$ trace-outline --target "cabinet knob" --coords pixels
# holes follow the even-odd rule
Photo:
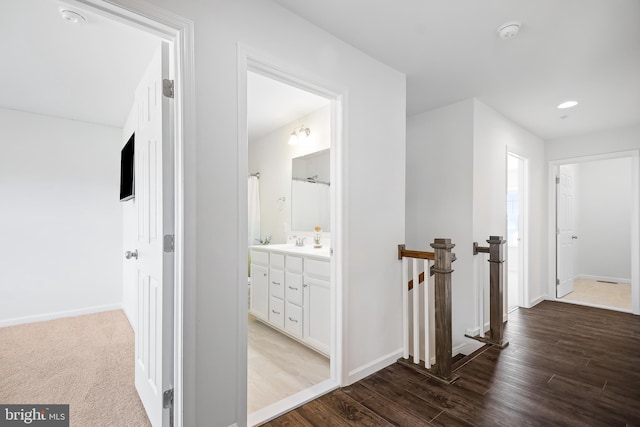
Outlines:
[[[281,313],[273,309],[272,308],[272,312],[275,314],[280,315]]]
[[[276,285],[280,285],[282,283],[278,282],[272,281],[272,284]]]
[[[294,290],[296,290],[297,292],[298,288],[296,287],[289,286],[289,289]]]
[[[298,320],[295,319],[291,317],[288,317],[289,320],[293,322],[298,323]]]
[[[303,283],[303,287],[308,287],[309,285],[305,283],[304,285]]]

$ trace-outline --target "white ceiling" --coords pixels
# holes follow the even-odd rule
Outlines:
[[[374,0],[273,0],[281,5],[357,48],[407,75],[407,114],[412,115],[469,98],[475,97],[535,134],[547,139],[640,123],[640,0]],[[515,39],[503,40],[496,35],[497,26],[511,20],[519,20],[523,24],[519,35]],[[570,98],[581,103],[573,109],[561,111],[555,108],[559,103]]]
[[[407,74],[407,113],[411,115],[472,97],[479,99],[529,130],[545,139],[640,123],[640,0],[396,0],[392,2],[381,0],[273,0],[383,62]],[[0,16],[0,65],[2,72],[0,107],[10,108],[122,127],[133,100],[134,89],[157,44],[157,39],[123,25],[87,14],[88,24],[77,26],[63,22],[58,13],[59,2],[55,0],[3,0],[4,11]],[[317,109],[318,98],[297,89],[291,94],[270,93],[283,85],[266,79],[250,79],[250,124],[252,136],[269,131]],[[495,31],[499,24],[515,19],[524,22],[518,38],[504,41],[498,38]],[[558,111],[555,106],[566,99],[577,99],[581,103],[572,110]],[[305,101],[295,101],[297,93],[311,100],[311,105],[302,107]]]
[[[57,9],[62,3],[52,0],[2,0],[3,11],[0,15],[0,62],[1,76],[0,107],[14,109],[118,127],[123,126],[133,101],[135,88],[158,43],[158,39],[126,26],[83,12],[88,22],[82,25],[74,25],[64,22]]]
[[[247,80],[248,112],[248,140],[252,141],[297,119],[313,112],[329,104],[330,100],[302,90],[253,72],[249,72]],[[300,125],[304,123],[296,123]]]

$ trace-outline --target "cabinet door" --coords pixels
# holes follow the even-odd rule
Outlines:
[[[304,305],[303,309],[304,319],[303,325],[304,329],[304,341],[326,355],[330,355],[330,333],[331,327],[330,306],[330,282],[327,281],[305,276],[304,281]]]
[[[256,317],[264,320],[268,320],[269,298],[269,290],[268,271],[267,267],[253,264],[251,266],[251,285],[250,308],[250,313]]]

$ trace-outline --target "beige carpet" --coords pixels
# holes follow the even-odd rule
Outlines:
[[[596,304],[620,309],[631,310],[631,285],[620,283],[606,283],[588,279],[576,279],[574,282],[574,290],[559,300],[564,301],[568,301],[582,303]]]
[[[134,337],[133,332],[123,312],[119,310],[50,321],[0,328],[0,402],[4,404],[70,404],[70,425],[79,427],[104,426],[151,426],[134,387]]]

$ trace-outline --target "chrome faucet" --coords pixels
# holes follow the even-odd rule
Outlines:
[[[303,237],[291,236],[292,237],[290,238],[295,240],[295,246],[298,247],[302,247],[304,246],[304,242],[306,238],[307,237]]]

